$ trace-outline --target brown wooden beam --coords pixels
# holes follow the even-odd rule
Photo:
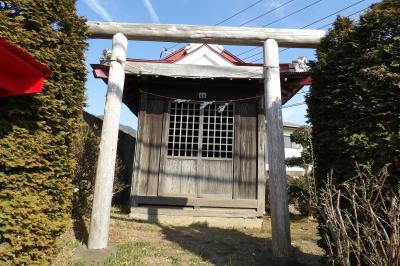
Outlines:
[[[246,208],[257,209],[257,200],[236,199],[234,200],[230,199],[208,198],[201,198],[179,197],[174,197],[152,196],[137,196],[137,201],[139,204],[160,205],[185,206],[208,207],[241,208]]]

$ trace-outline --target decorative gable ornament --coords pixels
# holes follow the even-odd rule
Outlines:
[[[111,59],[111,50],[107,49],[104,49],[102,53],[102,57],[99,60],[100,64],[103,64],[110,63]]]
[[[310,69],[309,63],[309,59],[307,57],[303,56],[301,56],[292,61],[291,65],[290,63],[289,66],[289,72],[308,72]]]

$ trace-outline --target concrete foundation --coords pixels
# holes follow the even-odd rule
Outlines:
[[[259,217],[250,218],[232,217],[217,217],[195,216],[185,216],[163,215],[156,215],[139,213],[131,212],[129,216],[133,219],[143,221],[164,225],[175,226],[188,226],[195,225],[228,229],[241,229],[245,228],[250,229],[261,229],[263,220],[263,218]]]
[[[107,247],[108,248],[100,249],[89,249],[84,245],[80,247],[75,251],[73,256],[72,259],[72,265],[75,265],[77,263],[84,263],[90,265],[103,265],[106,259],[117,252],[117,246],[114,244],[109,243]]]

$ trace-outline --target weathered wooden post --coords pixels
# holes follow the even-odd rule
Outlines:
[[[103,249],[107,247],[108,241],[111,203],[116,156],[121,106],[125,78],[124,65],[126,60],[127,44],[127,39],[122,33],[116,33],[113,37],[111,60],[110,64],[106,100],[100,145],[95,184],[93,204],[90,227],[90,232],[88,242],[88,249]]]
[[[267,39],[264,44],[264,82],[265,104],[265,109],[267,121],[267,147],[268,153],[270,197],[271,220],[272,226],[272,242],[273,254],[278,257],[285,258],[291,256],[291,243],[288,204],[287,186],[285,164],[283,129],[281,101],[281,94],[278,45],[274,39]]]

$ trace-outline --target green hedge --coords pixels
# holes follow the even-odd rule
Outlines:
[[[0,263],[24,265],[48,264],[56,238],[61,234],[70,222],[72,187],[72,180],[76,166],[74,144],[77,130],[81,122],[82,110],[85,98],[84,93],[85,72],[84,59],[86,33],[85,20],[76,15],[75,0],[15,0],[11,1],[0,1],[0,36],[24,48],[53,71],[53,75],[46,81],[43,92],[39,94],[1,99],[0,108]]]
[[[100,140],[101,136],[101,131],[103,120],[84,111],[83,116],[84,121],[81,125],[79,132],[78,130],[77,155],[78,164],[75,177],[73,182],[74,186],[73,209],[73,217],[78,220],[85,216],[90,217],[93,200],[94,189]],[[130,180],[133,172],[128,168],[133,164],[134,145],[135,145],[133,137],[119,130],[118,144],[113,187],[113,204],[125,206],[129,205],[130,187]],[[130,156],[124,156],[123,150],[128,148],[127,152]]]
[[[372,6],[366,13],[361,16],[359,23],[355,23],[348,19],[339,17],[333,27],[322,41],[317,53],[318,60],[313,67],[312,72],[313,84],[306,100],[308,105],[308,117],[313,127],[312,136],[316,159],[315,172],[318,181],[326,180],[327,174],[333,169],[333,180],[337,184],[349,178],[356,176],[356,163],[361,167],[371,165],[373,172],[378,172],[386,163],[390,163],[389,170],[391,182],[395,184],[400,175],[400,15],[400,0],[385,0]]]

